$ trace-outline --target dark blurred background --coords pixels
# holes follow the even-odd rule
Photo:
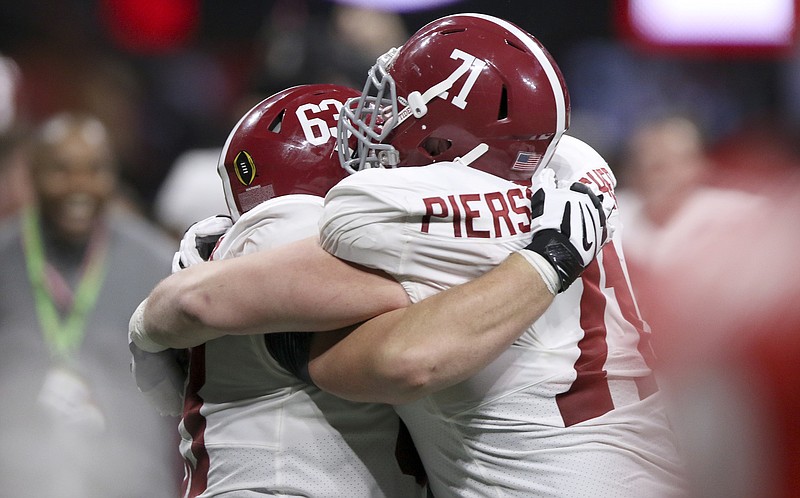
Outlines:
[[[794,142],[800,117],[800,63],[794,36],[796,14],[790,7],[790,37],[776,46],[730,47],[713,41],[707,46],[665,46],[637,39],[622,20],[646,2],[615,0],[472,0],[337,2],[322,0],[29,0],[25,2],[2,0],[0,8],[0,53],[7,58],[2,85],[8,95],[9,81],[16,80],[16,105],[10,112],[6,102],[1,119],[33,124],[61,109],[86,109],[103,118],[112,129],[130,199],[150,216],[157,192],[177,157],[189,150],[220,147],[234,122],[255,101],[289,85],[314,82],[341,82],[360,88],[369,65],[387,48],[398,45],[419,27],[438,17],[457,12],[483,12],[510,20],[537,36],[560,63],[572,94],[573,116],[571,133],[597,147],[612,163],[621,155],[627,137],[642,119],[666,112],[689,113],[701,126],[710,144],[722,147],[727,141],[740,145],[742,136],[778,144],[782,151]],[[624,165],[615,165],[621,181],[624,177]]]

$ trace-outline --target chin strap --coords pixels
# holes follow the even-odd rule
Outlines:
[[[481,143],[478,145],[469,152],[462,157],[457,157],[452,161],[460,164],[464,166],[468,166],[488,151],[489,147],[485,143]]]

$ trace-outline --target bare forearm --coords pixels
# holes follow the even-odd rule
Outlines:
[[[471,377],[507,349],[547,308],[553,300],[553,294],[548,290],[539,273],[519,255],[513,255],[495,269],[473,281],[440,293],[404,309],[391,312],[370,320],[310,363],[310,374],[320,387],[340,396],[353,400],[404,403],[426,395]]]
[[[202,304],[196,301],[208,298],[209,294],[204,291],[202,286],[204,269],[200,264],[174,274],[160,282],[148,297],[142,320],[144,330],[152,341],[166,347],[175,348],[182,348],[195,346],[228,333],[227,329],[214,327],[212,322],[204,322],[203,318],[210,318],[211,314],[207,315],[199,314],[194,311]]]
[[[226,334],[248,334],[287,331],[318,331],[334,329],[360,322],[378,314],[408,305],[408,298],[400,285],[384,276],[363,271],[339,260],[322,250],[312,238],[274,250],[253,254],[229,260],[199,264],[176,273],[161,282],[149,296],[143,324],[154,341],[169,347],[189,347]]]

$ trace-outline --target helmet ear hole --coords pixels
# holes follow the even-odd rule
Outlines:
[[[287,110],[283,109],[270,124],[268,128],[271,132],[276,133],[280,133],[283,120],[286,111]]]
[[[443,138],[433,137],[428,137],[422,142],[421,146],[430,156],[434,158],[450,149],[452,145],[452,141]]]
[[[508,118],[508,108],[509,110],[508,102],[508,98],[507,87],[503,84],[502,88],[499,108],[498,111],[498,121],[500,121]]]

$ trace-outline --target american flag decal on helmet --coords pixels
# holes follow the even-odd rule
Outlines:
[[[519,152],[512,166],[511,170],[522,171],[534,171],[538,166],[542,159],[542,155],[534,152]]]

